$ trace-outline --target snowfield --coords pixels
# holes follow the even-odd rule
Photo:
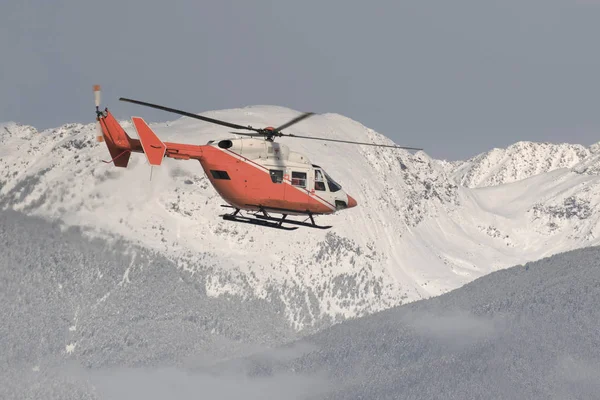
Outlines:
[[[86,228],[87,235],[137,243],[166,255],[191,274],[198,271],[209,272],[206,289],[212,297],[232,293],[254,298],[267,298],[276,287],[290,323],[296,330],[308,327],[326,319],[334,321],[367,314],[412,301],[445,293],[493,271],[565,251],[600,244],[600,146],[519,142],[506,149],[496,149],[463,162],[449,162],[431,159],[426,153],[294,139],[278,139],[322,167],[356,199],[359,207],[316,219],[318,223],[334,225],[327,231],[304,228],[288,232],[224,221],[218,215],[227,210],[197,162],[165,159],[161,167],[151,170],[142,154],[133,154],[126,170],[101,162],[110,159],[105,144],[95,142],[96,125],[71,124],[40,132],[32,127],[9,123],[0,125],[0,206]],[[351,119],[335,114],[317,115],[289,128],[286,133],[389,144],[389,139]],[[150,125],[164,141],[201,144],[233,136],[225,128],[186,118]],[[204,115],[244,125],[275,126],[296,116],[299,112],[281,107],[259,106],[209,112]],[[130,122],[122,124],[133,138],[136,134]]]

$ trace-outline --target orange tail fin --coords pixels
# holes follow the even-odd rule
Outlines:
[[[105,141],[115,166],[120,167],[127,167],[131,152],[133,151],[137,151],[136,141],[130,138],[120,125],[107,109],[98,120],[104,140]]]
[[[157,166],[161,165],[163,157],[164,158],[167,147],[156,135],[142,118],[138,117],[131,117],[132,121],[135,128],[140,139],[141,145],[149,163],[152,166]]]

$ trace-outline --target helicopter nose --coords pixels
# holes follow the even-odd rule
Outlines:
[[[354,198],[349,195],[347,195],[348,199],[347,207],[350,208],[357,206],[357,202]]]

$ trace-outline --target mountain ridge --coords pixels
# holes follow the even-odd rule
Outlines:
[[[275,349],[247,358],[246,375],[273,378],[288,373],[325,379],[329,384],[317,398],[340,399],[395,399],[399,397],[410,399],[483,398],[499,399],[514,398],[548,399],[577,398],[586,399],[597,398],[600,385],[600,342],[598,335],[600,311],[596,305],[600,299],[600,246],[562,253],[536,261],[490,273],[444,295],[393,308],[355,320],[346,321],[296,341],[278,350],[288,352],[297,348],[295,357],[282,360]]]

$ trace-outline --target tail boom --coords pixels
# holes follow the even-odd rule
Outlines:
[[[98,120],[104,141],[105,141],[112,159],[107,162],[113,162],[115,166],[125,168],[128,164],[130,156],[132,152],[141,153],[145,154],[150,165],[160,165],[164,157],[187,160],[192,159],[200,160],[202,156],[202,146],[177,143],[162,142],[146,123],[142,118],[134,117],[131,119],[140,139],[131,138],[125,131],[109,111],[106,110],[99,115]]]

